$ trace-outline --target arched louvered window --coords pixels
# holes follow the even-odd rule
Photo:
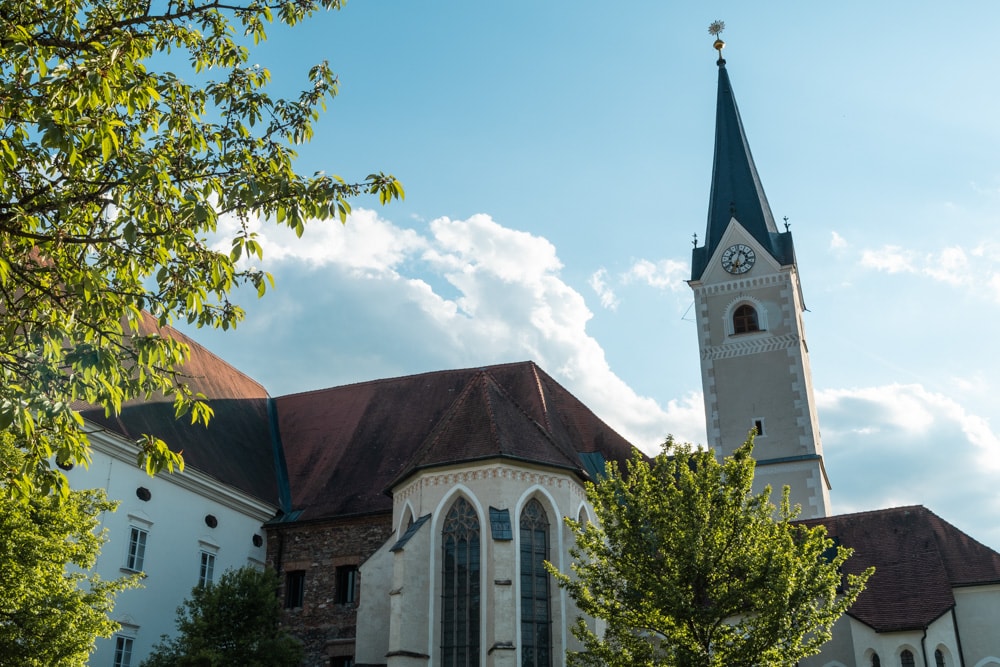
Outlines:
[[[900,655],[900,661],[901,667],[915,667],[915,661],[914,656],[912,652],[904,649]]]
[[[733,314],[733,331],[736,334],[760,331],[757,311],[750,304],[743,304],[736,308]]]
[[[480,665],[480,524],[474,508],[463,498],[458,498],[447,513],[442,530],[443,555],[442,582],[442,667],[471,667]]]
[[[945,664],[945,659],[943,653],[940,649],[936,649],[934,654],[936,667],[945,667],[946,663]]]
[[[520,580],[521,620],[521,667],[551,667],[552,661],[550,595],[549,576],[544,567],[544,561],[549,560],[549,523],[544,509],[537,500],[532,499],[525,505],[520,517]]]

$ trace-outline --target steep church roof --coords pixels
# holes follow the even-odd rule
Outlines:
[[[794,263],[794,255],[790,233],[778,231],[750,150],[726,67],[726,61],[720,56],[718,63],[718,85],[714,160],[707,226],[703,246],[694,248],[692,259],[692,280],[700,279],[709,260],[720,243],[733,217],[782,265]]]
[[[269,503],[278,504],[278,486],[268,413],[269,397],[264,387],[180,332],[170,327],[159,328],[152,316],[145,314],[140,329],[142,334],[156,333],[176,339],[190,346],[190,357],[181,370],[189,387],[205,396],[214,413],[209,425],[191,424],[189,418],[176,418],[172,399],[159,394],[148,399],[135,399],[125,403],[119,416],[106,417],[102,408],[83,407],[80,414],[87,420],[131,440],[148,433],[163,439],[172,450],[183,452],[185,464]]]
[[[908,506],[804,521],[807,525],[825,525],[830,536],[838,539],[842,545],[853,548],[855,554],[845,563],[845,573],[859,573],[871,565],[877,568],[867,587],[847,613],[879,632],[921,630],[955,606],[954,587],[1000,584],[1000,554],[983,545],[922,506]]]
[[[579,454],[596,453],[623,466],[633,453],[631,445],[531,361],[480,368],[444,371],[362,383],[276,398],[276,405],[292,497],[292,509],[299,512],[298,521],[392,511],[392,501],[387,491],[415,472],[426,468],[490,459],[505,459],[565,469],[585,479],[589,477]]]

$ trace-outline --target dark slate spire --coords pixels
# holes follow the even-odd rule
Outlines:
[[[703,273],[709,260],[719,244],[730,221],[733,217],[782,265],[793,263],[790,234],[778,232],[750,150],[726,67],[726,61],[721,57],[722,41],[717,39],[715,46],[719,51],[719,66],[714,160],[707,226],[703,246],[694,248],[692,263],[692,279],[697,280]]]

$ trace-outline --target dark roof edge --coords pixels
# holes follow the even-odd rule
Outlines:
[[[944,611],[930,619],[923,625],[894,626],[876,627],[859,618],[849,610],[844,613],[865,626],[873,629],[877,634],[912,631],[925,631],[936,621],[952,611],[956,606],[955,602],[947,607]]]
[[[280,431],[279,420],[276,403],[273,398],[267,397],[267,403],[268,421],[274,461],[279,507],[284,514],[288,514],[292,511],[291,488]]]
[[[381,510],[378,511],[343,514],[289,521],[272,521],[264,525],[267,527],[290,526],[298,526],[334,522],[344,520],[352,520],[383,516],[389,516],[391,521],[392,510]]]
[[[984,586],[996,585],[1000,585],[1000,579],[995,580],[983,581],[974,582],[962,583],[949,583],[954,588],[970,588]]]
[[[502,461],[514,461],[528,463],[537,466],[572,472],[583,481],[592,481],[587,473],[580,467],[565,466],[554,463],[542,462],[529,458],[503,454],[490,454],[490,455],[437,464],[422,465],[411,468],[407,474],[396,479],[383,492],[392,498],[392,489],[401,485],[419,472],[440,468],[456,467],[470,463],[476,463],[493,460]]]

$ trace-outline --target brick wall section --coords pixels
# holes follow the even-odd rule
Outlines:
[[[274,524],[267,527],[267,564],[278,571],[281,582],[280,598],[284,604],[286,572],[298,570],[305,570],[303,603],[301,608],[283,610],[283,624],[304,644],[306,657],[302,667],[328,667],[332,656],[349,656],[354,654],[357,601],[353,604],[336,604],[336,570],[338,566],[363,563],[391,537],[391,514],[364,517],[305,523]]]

